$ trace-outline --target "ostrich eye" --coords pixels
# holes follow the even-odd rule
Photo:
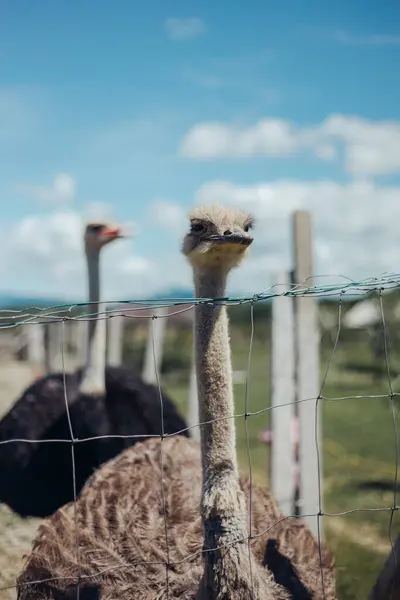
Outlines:
[[[98,224],[94,225],[93,224],[90,228],[90,230],[96,233],[100,232],[103,228],[105,226]]]
[[[193,223],[191,226],[191,232],[198,233],[199,233],[205,230],[205,225],[200,223]]]
[[[250,228],[249,225],[245,225],[243,229],[244,229],[244,232],[248,232]]]

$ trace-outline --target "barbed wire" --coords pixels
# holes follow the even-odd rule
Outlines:
[[[42,439],[34,440],[19,438],[1,440],[0,445],[24,442],[28,444],[59,443],[70,444],[73,479],[75,538],[75,560],[80,566],[80,534],[78,525],[75,450],[76,444],[105,439],[140,439],[160,438],[160,471],[164,473],[163,441],[167,438],[176,436],[218,421],[244,418],[248,475],[250,484],[248,503],[249,508],[248,535],[231,543],[247,543],[251,566],[251,541],[265,536],[279,524],[289,520],[313,517],[317,518],[317,536],[321,577],[322,597],[326,597],[325,590],[321,528],[320,522],[323,518],[340,517],[356,513],[389,513],[388,533],[389,543],[395,558],[395,569],[398,558],[394,552],[393,527],[394,513],[400,509],[397,496],[399,463],[399,444],[394,401],[400,394],[394,391],[391,375],[384,304],[384,292],[400,288],[400,274],[388,274],[357,281],[340,276],[343,282],[306,286],[307,280],[281,292],[277,283],[261,293],[245,297],[203,298],[169,298],[150,300],[101,301],[101,305],[118,304],[118,308],[96,312],[92,311],[84,314],[72,314],[75,310],[93,306],[98,303],[83,302],[71,305],[59,305],[42,308],[34,306],[19,310],[0,310],[0,330],[25,325],[59,322],[62,328],[62,366],[65,407],[70,433],[70,439]],[[65,322],[112,318],[120,315],[124,318],[143,318],[152,320],[153,324],[150,330],[157,388],[159,393],[161,421],[161,435],[139,434],[131,435],[115,434],[78,438],[74,434],[67,393],[65,351]],[[250,334],[245,383],[244,412],[237,412],[233,415],[201,422],[172,433],[166,433],[164,427],[163,399],[160,374],[158,369],[154,339],[154,319],[167,318],[193,309],[196,304],[250,304]],[[318,395],[311,398],[300,398],[293,401],[252,411],[250,407],[250,390],[252,358],[255,330],[254,305],[258,302],[269,300],[279,296],[295,298],[305,296],[338,298],[338,310],[336,336],[324,370]],[[345,402],[352,400],[373,399],[388,399],[395,446],[393,484],[394,488],[393,503],[389,506],[360,507],[334,512],[322,510],[322,476],[319,461],[321,451],[317,425],[321,402]],[[255,532],[253,528],[253,471],[248,420],[257,415],[265,414],[282,407],[304,403],[314,401],[315,445],[318,461],[318,503],[319,509],[316,513],[284,516],[264,530]],[[379,300],[382,330],[384,337],[384,356],[388,388],[384,393],[332,396],[323,393],[340,340],[342,326],[344,297],[352,298],[376,293]],[[206,553],[228,547],[202,548],[178,560],[171,561],[170,549],[171,541],[169,534],[164,477],[161,476],[160,485],[165,535],[167,561],[132,561],[129,566],[161,564],[165,566],[166,578],[165,588],[166,598],[170,598],[169,577],[170,568],[201,557]],[[78,573],[78,582],[98,578],[127,565],[118,564],[89,574]],[[77,577],[59,576],[36,581],[24,582],[21,586],[60,580],[76,581]],[[140,314],[146,311],[173,307],[178,310],[162,314]],[[16,588],[15,583],[0,587],[0,592]],[[253,574],[251,570],[251,582],[253,585]]]

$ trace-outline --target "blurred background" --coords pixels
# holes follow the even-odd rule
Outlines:
[[[251,297],[271,288],[279,272],[293,269],[293,239],[290,219],[294,210],[309,210],[313,220],[312,241],[315,282],[320,286],[399,272],[400,122],[400,5],[393,0],[320,3],[316,0],[230,3],[168,1],[131,2],[26,0],[18,3],[0,2],[0,182],[1,212],[0,311],[53,306],[70,305],[87,299],[86,271],[82,237],[87,220],[113,219],[124,224],[133,236],[106,249],[102,258],[102,296],[109,301],[192,297],[191,271],[179,251],[188,211],[193,205],[221,203],[252,211],[256,218],[255,240],[246,266],[232,273],[228,288],[232,297]],[[333,513],[392,505],[396,462],[392,415],[388,407],[388,362],[395,392],[400,371],[399,295],[396,289],[384,295],[388,359],[379,296],[344,299],[341,314],[337,295],[316,300],[321,377],[335,348],[323,395],[348,400],[322,403],[324,511]],[[366,597],[390,549],[388,512],[360,512],[324,519],[325,536],[337,560],[339,599]],[[167,317],[160,366],[162,384],[186,417],[192,358],[192,311]],[[26,329],[19,328],[0,331],[0,417],[34,378],[44,372],[45,354],[29,353]],[[254,304],[254,336],[249,374],[251,412],[265,409],[271,403],[271,305],[270,301]],[[10,584],[20,567],[22,554],[28,551],[38,523],[36,519],[23,520],[0,504],[0,587]],[[251,331],[250,305],[230,306],[237,412],[243,413]],[[265,410],[248,421],[254,479],[266,484],[270,478],[269,412]],[[149,330],[147,319],[124,319],[120,363],[143,371]],[[66,367],[72,369],[80,363],[72,323],[66,323]],[[244,419],[238,418],[238,447],[242,468],[248,468]],[[0,598],[15,598],[13,590],[0,592]],[[394,539],[399,531],[396,514],[392,525]]]

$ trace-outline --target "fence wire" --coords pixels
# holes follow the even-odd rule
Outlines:
[[[394,391],[390,365],[387,326],[384,307],[386,296],[385,292],[400,288],[400,274],[387,273],[377,277],[356,281],[341,276],[339,282],[308,286],[306,281],[280,293],[278,284],[260,293],[246,297],[202,298],[171,298],[101,302],[102,310],[96,311],[96,303],[83,302],[71,305],[66,304],[42,308],[33,306],[19,310],[0,310],[0,329],[9,329],[36,324],[60,323],[62,330],[62,366],[65,409],[70,435],[69,439],[37,439],[13,438],[0,441],[0,445],[19,443],[36,444],[63,443],[71,445],[71,453],[75,532],[75,558],[77,565],[81,564],[76,473],[75,453],[77,445],[97,440],[110,439],[137,439],[160,438],[160,463],[161,475],[160,488],[165,533],[166,561],[134,561],[129,563],[129,567],[160,564],[165,565],[165,598],[170,598],[170,572],[179,565],[201,558],[205,553],[214,552],[222,548],[201,548],[177,561],[171,561],[171,547],[165,491],[163,441],[167,438],[182,434],[195,428],[227,419],[225,417],[197,423],[172,434],[165,432],[161,377],[157,364],[154,337],[154,326],[156,318],[168,318],[192,310],[198,304],[224,304],[230,306],[248,304],[250,308],[250,331],[245,383],[244,411],[236,413],[228,418],[244,420],[245,441],[248,474],[250,485],[248,501],[248,536],[231,543],[247,543],[251,569],[253,569],[251,541],[269,534],[278,524],[291,519],[317,517],[317,535],[320,563],[322,597],[325,598],[321,526],[321,520],[325,517],[340,517],[356,513],[388,513],[388,536],[396,567],[398,559],[394,550],[394,513],[399,510],[397,494],[399,461],[399,445],[395,401],[400,394]],[[65,345],[65,324],[69,321],[91,321],[95,319],[111,319],[118,316],[128,319],[151,319],[150,331],[156,381],[160,401],[161,435],[141,434],[111,434],[77,438],[74,433],[67,391]],[[318,395],[312,398],[299,398],[293,401],[252,411],[250,406],[251,392],[251,370],[255,331],[254,306],[259,303],[274,299],[279,296],[292,297],[310,296],[322,299],[336,298],[338,306],[336,331],[331,351],[324,369]],[[393,460],[393,501],[390,506],[360,507],[333,512],[323,510],[322,501],[323,484],[320,466],[321,444],[318,431],[318,414],[321,409],[321,403],[337,403],[366,399],[388,399],[395,449]],[[283,516],[263,531],[253,531],[253,466],[249,419],[282,407],[305,402],[314,402],[315,445],[318,467],[318,512],[314,514],[304,514]],[[372,296],[378,297],[384,345],[384,357],[388,388],[384,393],[332,396],[326,395],[324,391],[335,355],[337,351],[343,326],[343,308],[345,299],[357,300],[361,296]],[[89,579],[95,580],[127,565],[115,564],[90,574],[79,573],[78,578],[77,596],[79,600],[79,583]],[[19,584],[24,586],[60,580],[76,582],[76,577],[60,576]],[[0,588],[0,593],[17,587],[14,581]],[[156,309],[174,309],[157,316]],[[250,578],[253,583],[253,570]],[[236,406],[240,403],[236,397]]]

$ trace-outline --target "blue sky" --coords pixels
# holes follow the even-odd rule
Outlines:
[[[133,240],[107,251],[104,262],[107,295],[139,295],[177,285],[190,285],[190,274],[178,252],[186,208],[200,201],[236,203],[253,210],[259,217],[259,243],[248,269],[234,278],[233,288],[256,292],[267,287],[276,269],[290,265],[289,219],[292,208],[307,207],[313,211],[316,233],[316,258],[319,271],[364,277],[395,268],[393,239],[389,241],[400,190],[400,82],[397,71],[400,58],[400,4],[395,1],[280,1],[239,3],[166,1],[131,2],[28,0],[0,3],[0,194],[3,200],[0,224],[5,252],[1,289],[41,293],[83,293],[81,252],[74,229],[86,215],[105,210],[122,221],[135,221],[137,233]]]

